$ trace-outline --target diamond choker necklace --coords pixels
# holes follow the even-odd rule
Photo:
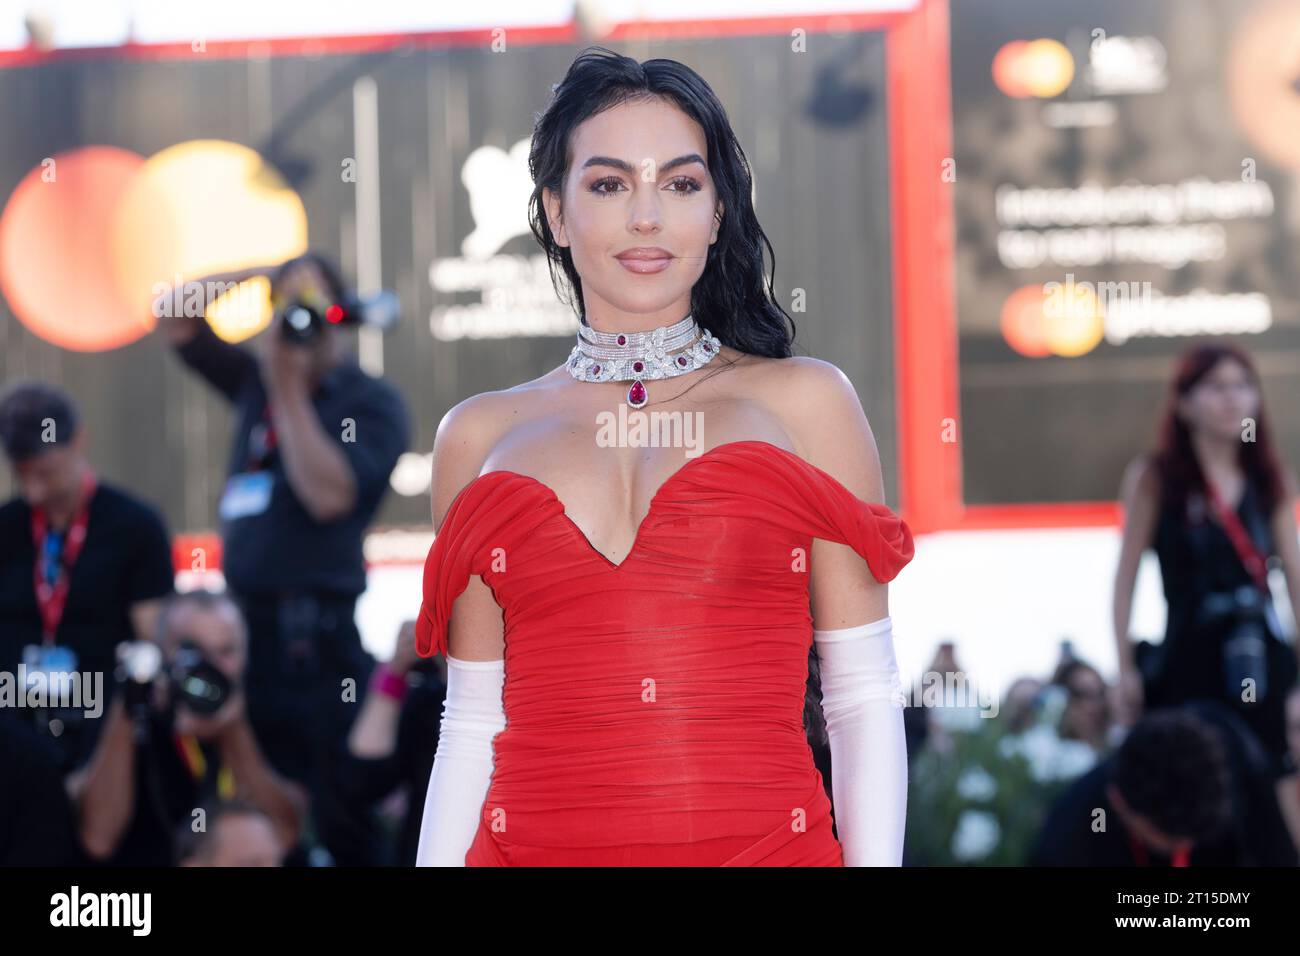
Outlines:
[[[685,318],[671,325],[640,332],[616,333],[598,331],[585,324],[579,324],[576,344],[568,357],[566,367],[575,380],[592,382],[633,381],[627,392],[628,405],[637,410],[648,402],[648,392],[643,382],[675,377],[696,370],[711,361],[721,350],[720,340],[698,325],[689,313]]]

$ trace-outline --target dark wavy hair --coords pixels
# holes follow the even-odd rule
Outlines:
[[[703,77],[678,61],[660,58],[640,62],[602,47],[588,47],[575,58],[544,111],[536,114],[529,158],[534,187],[529,202],[530,229],[547,255],[552,281],[561,299],[576,307],[581,322],[587,323],[581,283],[568,248],[558,246],[551,232],[541,197],[544,187],[562,197],[564,180],[572,162],[572,135],[577,126],[592,116],[627,101],[660,97],[673,103],[702,127],[707,143],[707,164],[724,207],[716,241],[709,247],[705,267],[691,294],[691,313],[725,345],[750,354],[779,358],[791,356],[795,322],[776,301],[770,273],[764,284],[764,247],[776,268],[771,244],[759,224],[752,205],[752,176],[748,162],[719,100]]]
[[[1112,778],[1127,805],[1149,820],[1168,836],[1192,838],[1196,842],[1213,840],[1231,825],[1232,800],[1230,768],[1222,739],[1213,726],[1183,709],[1157,709],[1143,716],[1131,729],[1115,755]]]
[[[1159,427],[1157,448],[1153,456],[1160,482],[1162,497],[1174,505],[1176,514],[1183,514],[1189,492],[1206,490],[1205,479],[1193,446],[1190,429],[1177,413],[1178,401],[1188,393],[1222,360],[1229,359],[1242,365],[1260,394],[1260,402],[1255,417],[1255,440],[1239,442],[1239,462],[1249,480],[1262,494],[1266,512],[1271,517],[1277,505],[1286,496],[1279,459],[1276,453],[1256,366],[1248,353],[1231,342],[1214,340],[1195,345],[1180,356],[1173,376]]]

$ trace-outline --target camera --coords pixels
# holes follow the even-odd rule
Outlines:
[[[306,344],[316,339],[326,325],[367,326],[385,331],[396,324],[400,315],[400,305],[397,296],[388,289],[364,296],[350,295],[340,302],[327,302],[299,297],[278,310],[284,321],[280,324],[282,336],[288,340]]]
[[[161,674],[166,673],[174,692],[174,700],[200,716],[208,716],[217,712],[228,700],[234,688],[229,678],[206,658],[193,640],[182,639],[174,660],[168,666],[158,645],[147,641],[122,643],[118,648],[118,677],[125,686],[128,702],[145,703],[148,699],[149,689]]]

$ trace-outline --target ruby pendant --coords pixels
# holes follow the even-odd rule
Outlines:
[[[648,397],[646,388],[640,380],[635,380],[629,389],[628,394],[628,402],[631,407],[635,408],[639,408],[645,405]]]

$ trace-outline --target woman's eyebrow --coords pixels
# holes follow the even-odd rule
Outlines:
[[[582,164],[582,169],[594,166],[600,165],[613,167],[630,174],[634,174],[636,170],[633,164],[617,158],[596,155],[589,158]],[[670,160],[660,165],[659,172],[666,172],[683,165],[698,163],[707,168],[705,161],[697,154],[691,153]]]

